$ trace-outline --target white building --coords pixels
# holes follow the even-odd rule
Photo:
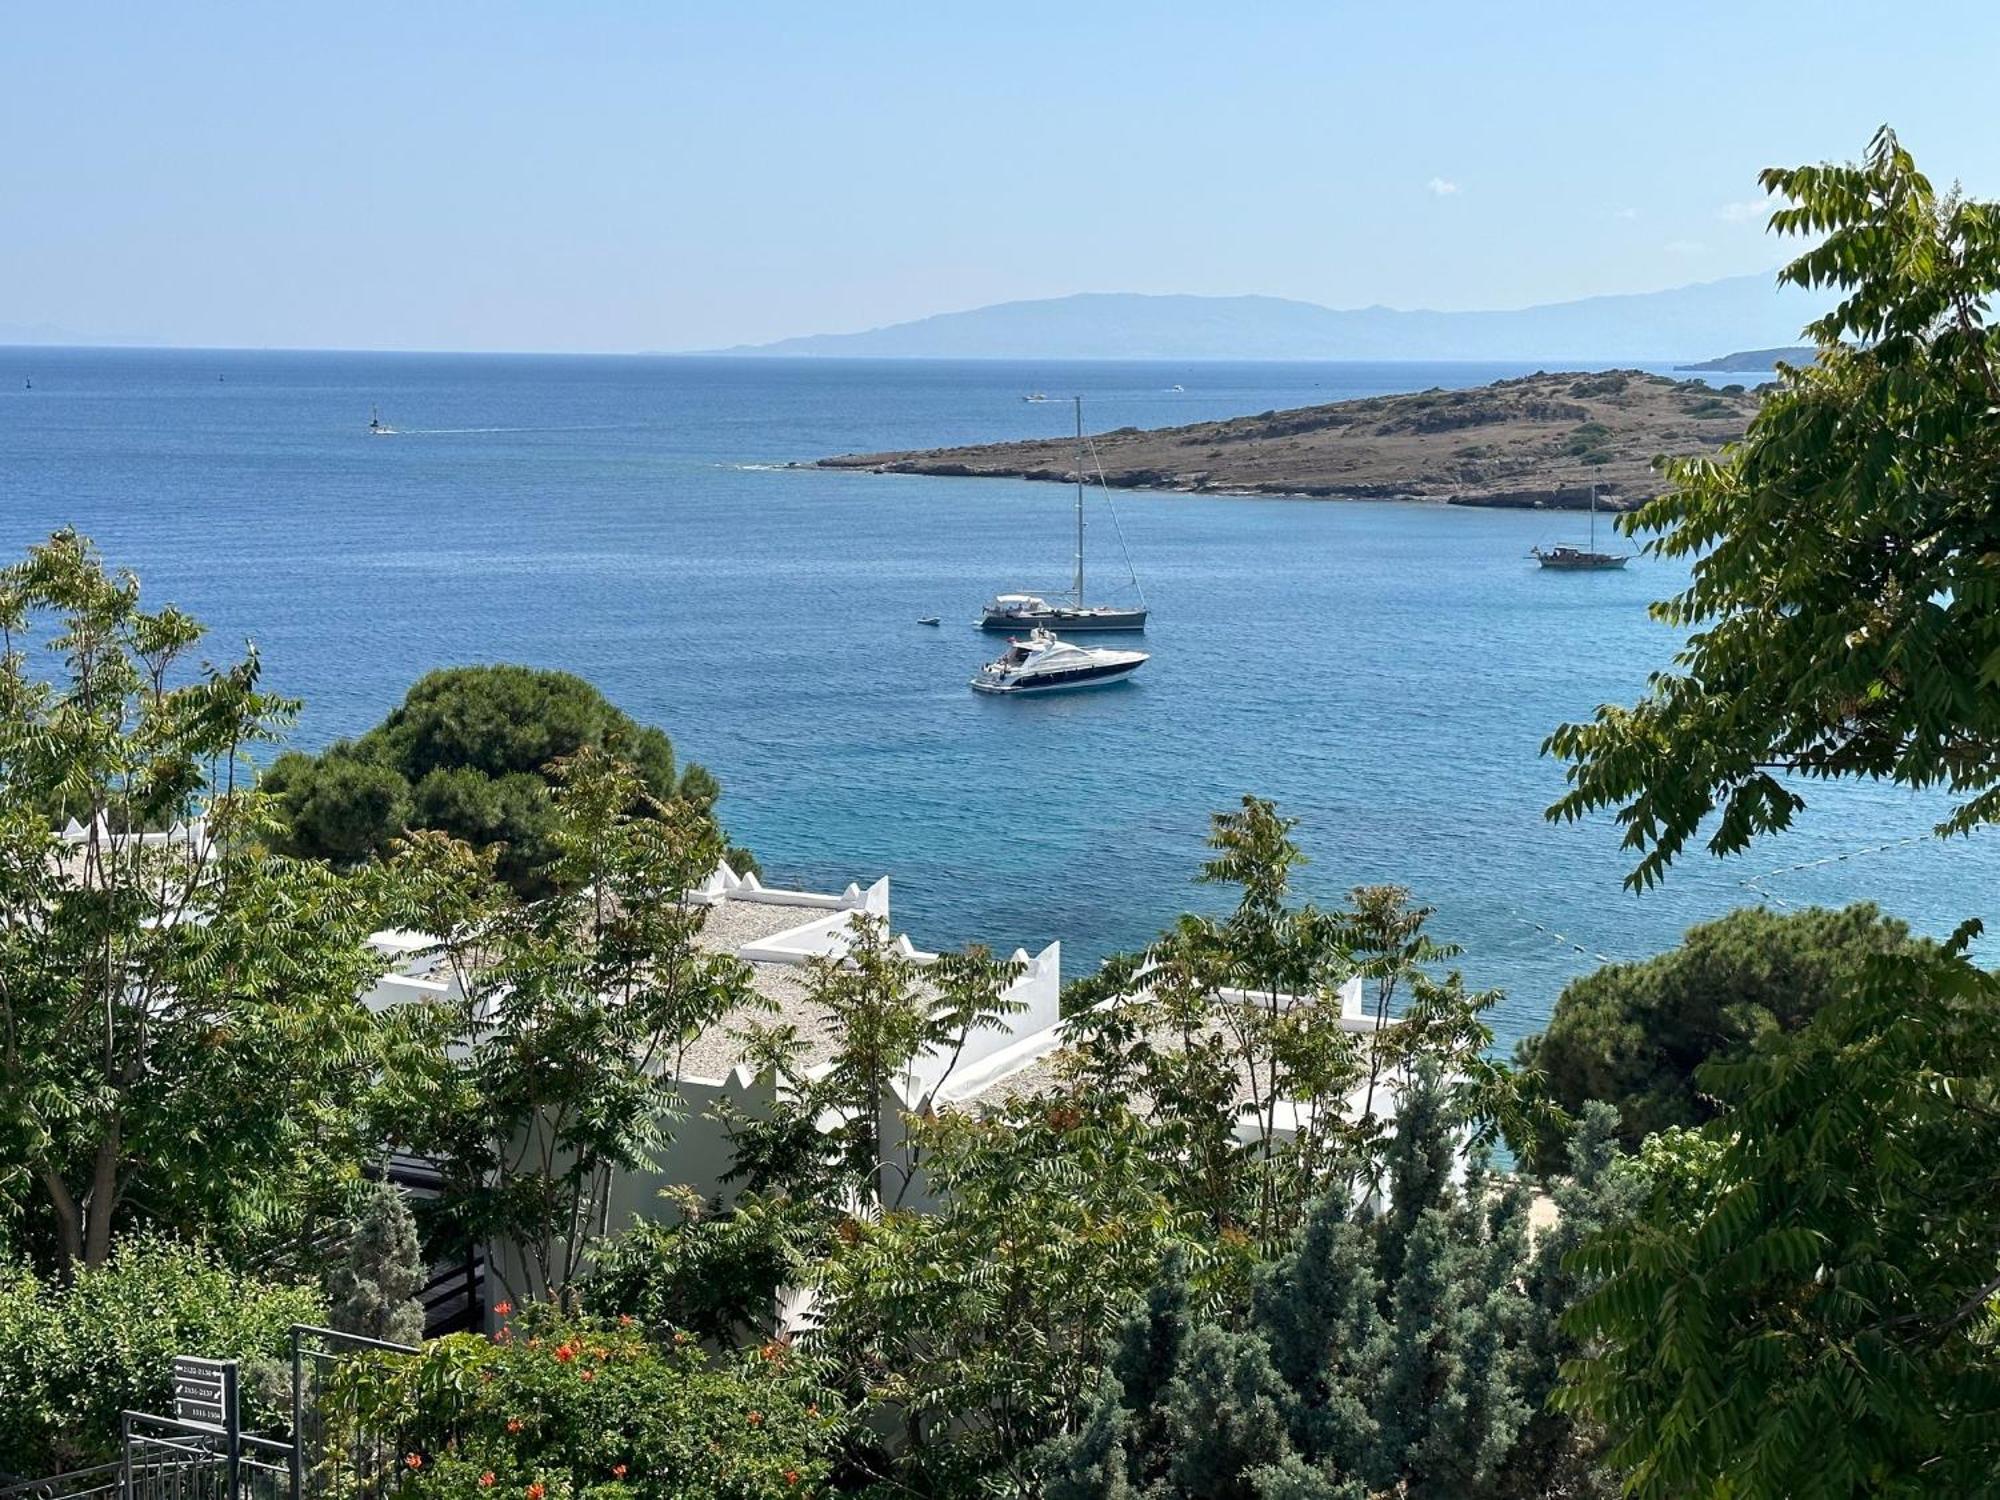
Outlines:
[[[808,963],[845,953],[864,917],[892,921],[888,878],[832,894],[772,888],[722,865],[688,899],[706,910],[698,942],[710,951],[730,953],[748,966],[751,986],[769,1009],[747,1008],[724,1018],[686,1048],[677,1080],[685,1111],[655,1171],[626,1174],[613,1185],[606,1222],[612,1228],[661,1212],[661,1189],[683,1187],[726,1204],[733,1192],[723,1179],[733,1165],[733,1148],[724,1119],[767,1115],[790,1083],[747,1059],[744,1036],[753,1025],[789,1024],[801,1040],[800,1067],[810,1077],[830,1065],[837,1041],[810,998]],[[1060,1010],[1061,944],[1052,942],[1033,957],[1017,949],[1018,976],[1002,997],[1013,1008],[999,1029],[974,1031],[955,1054],[919,1056],[882,1102],[884,1142],[899,1143],[906,1115],[951,1107],[970,1108],[1053,1085],[1065,1036]],[[363,1000],[377,1008],[420,997],[444,997],[454,988],[434,939],[418,933],[384,931],[372,939],[393,967]],[[1340,989],[1342,1029],[1373,1033],[1377,1022],[1363,1011],[1362,983],[1355,977]],[[921,965],[935,958],[903,934],[892,939],[897,952]],[[1298,1127],[1299,1105],[1279,1103],[1276,1133],[1285,1137]],[[1379,1116],[1394,1116],[1393,1090],[1379,1087],[1367,1102]],[[901,1198],[905,1207],[927,1206],[924,1186],[918,1181]],[[1364,1108],[1365,1084],[1344,1106],[1355,1116]],[[1238,1128],[1247,1140],[1256,1128],[1246,1117]],[[491,1247],[502,1266],[511,1258],[504,1247]],[[1224,991],[1223,1000],[1247,1000],[1241,992]]]

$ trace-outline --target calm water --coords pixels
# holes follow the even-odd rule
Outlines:
[[[1740,882],[1778,867],[1833,860],[1763,882],[1790,903],[1870,896],[1929,931],[1991,911],[2000,861],[1990,840],[1850,853],[1923,833],[1936,808],[1882,788],[1819,790],[1806,828],[1731,862],[1692,857],[1663,890],[1634,898],[1618,886],[1626,862],[1608,825],[1555,829],[1540,818],[1561,773],[1536,753],[1551,725],[1637,693],[1676,643],[1643,609],[1678,580],[1658,561],[1603,575],[1545,575],[1524,557],[1532,542],[1574,538],[1582,518],[1424,506],[1124,495],[1118,512],[1154,612],[1150,663],[1131,686],[1068,698],[994,701],[964,685],[997,643],[968,626],[978,602],[1001,587],[1060,588],[1068,571],[1071,492],[1055,486],[784,470],[783,462],[842,451],[1062,433],[1069,406],[1022,404],[1023,391],[1084,392],[1092,426],[1161,425],[1395,390],[1480,383],[1527,368],[1479,365],[998,365],[0,350],[0,550],[8,555],[67,522],[212,626],[219,653],[255,637],[273,687],[309,700],[296,738],[309,746],[368,727],[428,668],[504,659],[579,671],[722,777],[728,823],[778,880],[826,888],[891,873],[899,922],[922,944],[1065,942],[1068,972],[1145,938],[1190,902],[1207,813],[1255,790],[1301,818],[1314,894],[1393,879],[1437,906],[1439,933],[1465,945],[1468,977],[1508,991],[1498,1022],[1507,1039],[1538,1026],[1563,981],[1603,955],[1634,958],[1669,945],[1686,925],[1751,898]],[[1098,578],[1123,575],[1102,509],[1091,539]],[[372,403],[400,436],[364,433]]]

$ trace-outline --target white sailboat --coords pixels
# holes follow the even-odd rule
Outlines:
[[[1085,597],[1085,445],[1080,395],[1074,398],[1076,414],[1076,543],[1073,586],[1068,596],[1051,599],[1031,593],[1002,593],[985,604],[979,624],[982,629],[1006,631],[1062,627],[1074,631],[1144,631],[1149,612],[1128,552],[1126,558],[1133,589],[1139,600],[1137,607],[1087,604]],[[1098,476],[1108,509],[1111,501],[1100,464]]]

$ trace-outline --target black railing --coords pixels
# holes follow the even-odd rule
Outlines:
[[[413,1347],[301,1324],[292,1329],[293,1443],[291,1447],[292,1484],[291,1500],[378,1495],[388,1488],[408,1447],[404,1435],[361,1420],[358,1413],[341,1407],[333,1378],[342,1362],[360,1359],[401,1360],[419,1352]]]

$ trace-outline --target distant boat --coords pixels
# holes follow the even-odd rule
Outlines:
[[[942,623],[940,617],[934,616],[928,616],[924,617],[919,617],[916,622],[921,626],[938,626]]]
[[[371,407],[371,419],[367,430],[373,435],[395,435],[397,430],[383,423],[379,416],[379,408]]]
[[[1100,687],[1126,679],[1150,658],[1145,652],[1084,647],[1063,641],[1048,630],[1039,628],[1032,631],[1026,640],[1011,640],[1007,652],[983,668],[969,683],[976,692],[998,695],[1009,695]]]
[[[1085,458],[1087,441],[1083,433],[1080,395],[1076,400],[1076,544],[1073,587],[1068,597],[1052,600],[1031,593],[1002,593],[985,604],[979,624],[982,629],[1008,631],[1038,627],[1063,627],[1081,631],[1143,631],[1149,614],[1128,552],[1126,557],[1132,588],[1140,596],[1137,606],[1088,605],[1085,599]],[[1111,504],[1108,487],[1103,484],[1101,465],[1098,472],[1107,507]]]
[[[1595,550],[1595,518],[1597,511],[1597,486],[1592,484],[1590,498],[1590,546],[1585,550],[1563,543],[1549,548],[1533,547],[1529,551],[1543,569],[1578,571],[1622,569],[1629,559],[1626,555],[1602,553]]]
[[[1046,403],[1050,399],[1045,393],[1035,392],[1023,396],[1022,401],[1033,404]]]
[[[1169,391],[1175,393],[1182,392],[1186,389],[1183,385],[1177,383],[1168,387]]]

